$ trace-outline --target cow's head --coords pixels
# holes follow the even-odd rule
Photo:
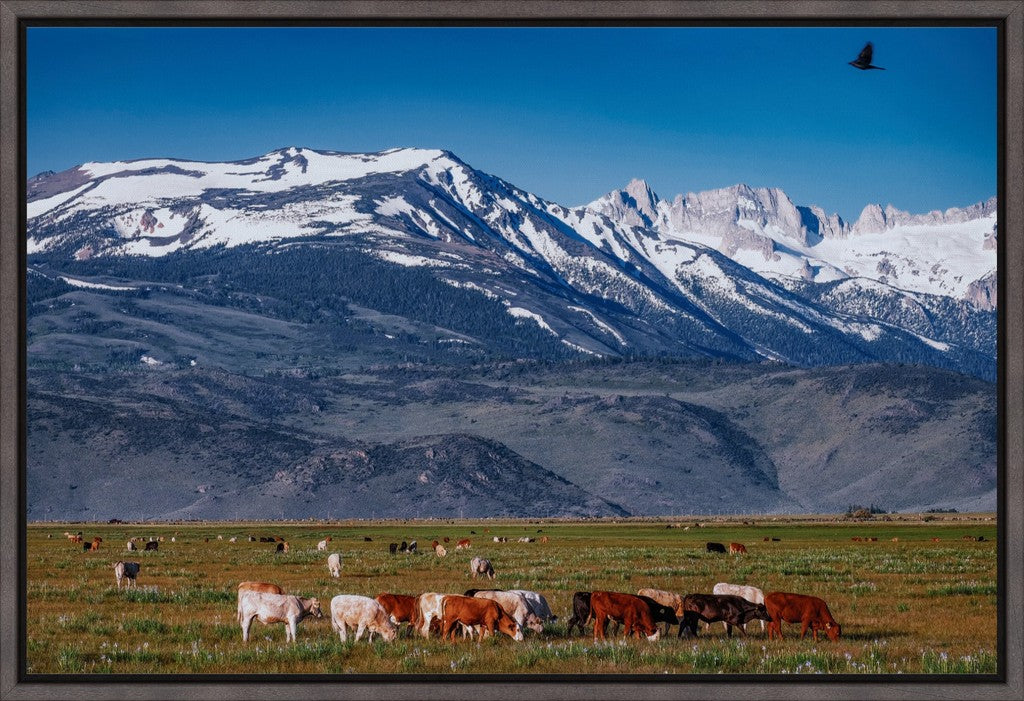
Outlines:
[[[838,641],[841,635],[841,626],[834,621],[827,621],[824,626],[825,632],[831,641],[835,642]]]
[[[770,621],[771,617],[766,608],[764,604],[756,604],[751,615],[751,619],[760,619],[766,621]]]
[[[501,613],[497,620],[497,626],[499,631],[507,635],[517,642],[524,640],[523,633],[519,625],[513,618],[503,611]]]
[[[320,605],[319,598],[311,598],[309,605],[309,613],[316,618],[322,618],[323,614]]]
[[[394,640],[397,636],[397,627],[391,618],[386,617],[380,632],[385,641],[390,642]]]
[[[535,614],[529,613],[525,622],[527,628],[537,633],[543,633],[543,623]]]
[[[660,637],[660,631],[656,626],[653,633],[646,635],[648,641],[657,641]]]

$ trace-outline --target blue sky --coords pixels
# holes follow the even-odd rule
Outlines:
[[[27,50],[27,174],[95,161],[172,157],[211,161],[244,159],[288,145],[356,152],[411,146],[448,149],[471,165],[563,205],[582,204],[641,177],[662,197],[735,184],[782,187],[797,204],[817,204],[852,221],[869,201],[920,212],[974,203],[996,194],[996,30],[990,27],[658,28],[428,27],[150,28],[29,27]],[[875,44],[875,62],[887,71],[860,71],[848,65],[868,39]]]

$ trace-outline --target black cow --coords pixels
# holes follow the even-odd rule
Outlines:
[[[372,542],[372,538],[368,537],[369,536],[364,536],[363,539],[364,542]]]
[[[392,555],[396,554],[398,548],[398,544],[393,542],[389,544],[389,551]]]
[[[727,553],[727,549],[725,545],[721,543],[713,542],[706,542],[706,550],[709,554],[715,552],[724,554]]]
[[[483,591],[494,591],[501,592],[506,590],[500,589],[468,589],[464,594],[464,596],[469,597],[474,597],[476,593]]]
[[[158,550],[159,541],[150,541],[145,544],[144,550],[148,551],[152,550],[154,551]]]
[[[591,611],[590,606],[591,592],[575,592],[573,596],[573,616],[568,620],[567,635],[571,635],[573,630],[574,626],[578,626],[581,634],[585,633],[584,626],[589,620]]]
[[[697,637],[698,633],[698,625],[699,617],[697,613],[693,611],[684,611],[683,617],[679,622],[679,629],[677,637],[682,638]]]
[[[408,544],[406,541],[402,541],[400,546],[399,547],[399,552],[403,552],[403,553],[408,551]]]
[[[708,624],[721,621],[726,623],[727,635],[731,638],[733,626],[738,627],[745,637],[744,626],[750,621],[756,619],[770,621],[771,619],[764,604],[754,604],[741,597],[733,595],[690,594],[683,597],[683,606],[684,612],[693,612],[701,620]]]

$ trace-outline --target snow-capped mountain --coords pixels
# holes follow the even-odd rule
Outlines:
[[[105,275],[119,278],[118,263],[229,253],[238,256],[278,254],[282,266],[292,251],[316,249],[326,258],[348,250],[370,255],[392,267],[424,269],[451,288],[501,306],[509,321],[543,334],[567,353],[617,355],[669,353],[818,365],[880,360],[923,363],[994,377],[995,200],[965,209],[920,216],[869,207],[853,226],[814,207],[795,206],[780,189],[753,189],[743,185],[662,200],[639,180],[584,207],[567,209],[472,168],[445,150],[395,149],[373,154],[349,154],[292,147],[241,162],[211,163],[165,159],[86,164],[60,173],[44,173],[28,181],[28,251],[30,264],[44,262],[79,280],[102,263]],[[464,333],[458,342],[486,345],[492,341],[477,331]]]

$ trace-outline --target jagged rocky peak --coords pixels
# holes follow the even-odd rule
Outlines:
[[[878,204],[869,204],[865,206],[852,228],[852,233],[857,234],[879,233],[903,225],[917,226],[926,225],[939,225],[965,222],[994,215],[997,210],[997,199],[993,197],[984,202],[980,202],[963,208],[955,207],[943,211],[937,210],[921,214],[913,214],[899,209],[888,203],[884,209]]]

